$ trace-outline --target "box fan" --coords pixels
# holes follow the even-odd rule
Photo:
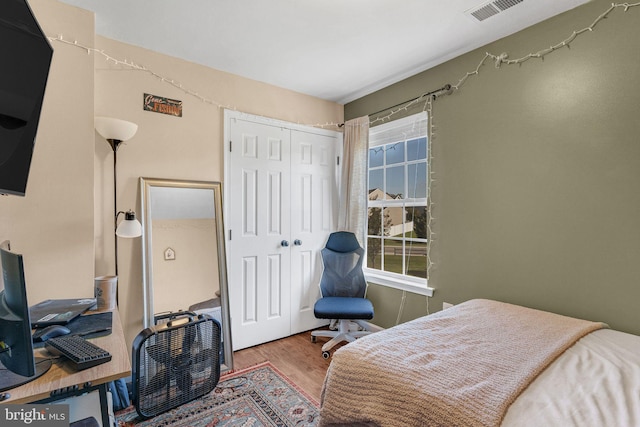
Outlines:
[[[207,315],[193,315],[187,312],[167,315],[165,321],[157,324],[140,332],[133,341],[133,403],[139,416],[145,418],[150,418],[202,396],[212,391],[218,383],[220,374],[220,363],[221,327],[218,321]]]

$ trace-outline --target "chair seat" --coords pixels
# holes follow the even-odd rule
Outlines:
[[[374,309],[372,304],[367,298],[353,297],[323,297],[316,302],[314,306],[314,313],[316,318],[329,319],[364,319],[369,320],[373,318],[374,314]]]

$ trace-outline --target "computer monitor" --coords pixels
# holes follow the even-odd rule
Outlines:
[[[8,390],[33,380],[44,374],[51,366],[51,359],[34,357],[25,279],[23,259],[22,255],[11,252],[8,242],[3,242],[0,246],[0,255],[2,267],[2,274],[3,288],[0,292],[0,363],[0,392]],[[5,399],[9,396],[5,393],[0,395],[0,401]]]
[[[49,71],[53,55],[53,50],[46,35],[40,27],[26,0],[0,0],[0,51],[2,55],[2,66],[0,66],[0,193],[21,196],[26,194],[29,175]]]

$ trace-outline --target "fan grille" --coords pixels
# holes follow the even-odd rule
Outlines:
[[[150,417],[166,411],[190,401],[212,391],[218,383],[220,372],[220,352],[221,332],[219,323],[209,316],[199,316],[199,321],[182,324],[178,327],[170,327],[161,328],[150,335],[143,341],[138,349],[134,349],[138,355],[137,371],[135,379],[138,393],[136,401],[136,408],[140,416]]]

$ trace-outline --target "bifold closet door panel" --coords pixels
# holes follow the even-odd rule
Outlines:
[[[230,154],[231,162],[229,178],[230,191],[226,198],[231,214],[225,219],[229,225],[228,247],[229,267],[228,271],[233,347],[237,350],[290,335],[290,250],[287,243],[290,239],[290,130],[279,127],[237,120],[231,131],[232,150]]]
[[[316,319],[313,313],[314,304],[320,297],[319,283],[322,270],[321,250],[324,246],[328,235],[335,229],[337,220],[338,194],[336,178],[337,156],[337,137],[293,130],[291,138],[291,237],[293,241],[291,249],[291,334],[317,328],[327,323],[324,319]]]

